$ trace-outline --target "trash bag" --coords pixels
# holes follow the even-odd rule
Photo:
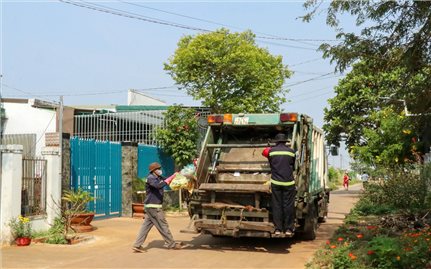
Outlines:
[[[181,175],[194,175],[196,171],[194,164],[188,164],[190,165],[186,165],[180,172]]]
[[[195,185],[196,179],[196,169],[194,165],[195,164],[189,164],[184,167],[178,174],[178,172],[174,174],[174,178],[169,185],[172,190],[187,189],[191,194],[193,190]]]
[[[171,181],[170,185],[169,185],[172,190],[186,189],[188,186],[190,179],[186,177],[180,173],[177,173],[174,179]]]

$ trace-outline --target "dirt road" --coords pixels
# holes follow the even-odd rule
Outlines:
[[[187,248],[180,250],[164,250],[162,238],[154,228],[151,232],[144,246],[148,250],[144,253],[132,253],[131,247],[142,220],[126,218],[118,218],[93,222],[97,229],[91,233],[96,238],[88,242],[70,246],[39,244],[33,244],[28,247],[5,247],[1,249],[1,268],[167,268],[302,268],[312,255],[332,234],[336,228],[343,220],[357,198],[359,191],[359,185],[352,187],[349,192],[342,190],[331,193],[330,211],[327,222],[319,227],[317,239],[313,241],[298,241],[286,239],[250,239],[216,238],[206,235],[196,235],[179,233],[188,223],[188,217],[182,216],[169,216],[168,220],[175,239],[187,243]]]

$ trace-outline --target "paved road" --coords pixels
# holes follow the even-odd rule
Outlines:
[[[68,246],[41,244],[33,244],[28,247],[5,247],[1,249],[1,268],[143,268],[285,268],[302,268],[312,255],[332,234],[344,218],[357,198],[359,191],[359,185],[351,187],[349,192],[342,190],[331,192],[330,211],[327,222],[319,227],[317,239],[313,241],[298,241],[286,239],[250,239],[216,238],[206,235],[183,234],[178,231],[188,225],[188,216],[169,216],[168,220],[175,239],[187,243],[187,248],[180,250],[171,250],[163,249],[163,241],[155,229],[151,231],[145,246],[147,250],[145,253],[132,253],[131,247],[142,220],[126,218],[118,218],[93,222],[97,229],[91,233],[95,238],[94,240],[76,245]]]

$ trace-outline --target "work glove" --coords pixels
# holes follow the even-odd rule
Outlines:
[[[174,178],[175,178],[178,173],[177,171],[176,173],[175,173],[169,177],[164,180],[165,183],[169,185],[170,185],[170,184]]]

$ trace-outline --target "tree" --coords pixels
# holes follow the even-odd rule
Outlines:
[[[165,114],[165,126],[157,129],[156,138],[160,143],[165,152],[173,157],[176,165],[181,167],[191,162],[196,155],[197,147],[197,142],[199,135],[197,121],[195,116],[196,114],[195,110],[191,108],[184,108],[178,105],[169,107]]]
[[[379,111],[376,111],[372,116],[373,120],[379,123],[379,128],[364,128],[363,140],[366,142],[361,145],[353,146],[351,148],[351,153],[355,159],[375,167],[378,166],[390,167],[417,161],[415,153],[420,145],[417,140],[408,118],[402,113],[396,113],[391,107],[387,107]]]
[[[370,165],[381,164],[388,165],[392,163],[402,163],[413,160],[412,149],[423,152],[423,145],[410,140],[413,136],[417,138],[423,129],[423,124],[414,117],[405,117],[404,102],[391,97],[405,90],[408,85],[414,85],[421,83],[422,77],[414,77],[409,81],[404,81],[403,76],[405,69],[397,66],[378,72],[374,72],[378,67],[378,61],[362,61],[353,65],[351,70],[339,83],[335,88],[336,96],[329,100],[330,108],[325,108],[325,121],[324,128],[328,142],[337,145],[344,139],[351,154],[356,158]],[[408,130],[408,136],[401,133],[402,130]]]
[[[245,112],[252,113],[279,111],[279,106],[286,101],[284,97],[286,90],[282,88],[285,79],[290,77],[291,73],[287,67],[283,65],[281,56],[272,56],[267,49],[259,48],[254,41],[255,35],[249,31],[241,33],[231,33],[226,29],[221,29],[214,32],[182,37],[178,43],[178,47],[173,56],[165,63],[164,68],[181,87],[196,100],[203,100],[203,105],[210,107],[213,113],[222,113],[226,112],[235,113]]]
[[[420,82],[407,90],[399,91],[395,97],[399,99],[405,99],[413,112],[426,114],[431,112],[431,1],[354,1],[334,0],[329,5],[327,15],[327,24],[335,29],[340,43],[333,45],[325,43],[320,46],[325,58],[331,58],[331,61],[336,62],[336,70],[344,71],[357,61],[374,61],[379,63],[378,68],[370,71],[377,72],[384,72],[391,69],[395,66],[403,68],[402,81],[411,81],[423,77]],[[356,17],[356,25],[362,29],[359,34],[344,31],[340,25],[339,14],[348,13]],[[305,7],[311,11],[303,17],[305,21],[310,21],[321,5],[321,1],[310,0],[305,3]]]
[[[330,2],[327,11],[327,24],[335,29],[337,33],[338,44],[325,43],[320,46],[323,56],[336,63],[336,70],[343,72],[352,66],[352,69],[336,88],[337,96],[330,100],[330,108],[325,110],[325,118],[327,122],[324,128],[331,143],[338,144],[343,137],[349,147],[366,145],[365,130],[377,131],[381,126],[381,119],[372,114],[390,105],[398,115],[406,104],[409,111],[417,116],[406,119],[413,133],[417,134],[424,142],[423,147],[419,151],[426,152],[430,146],[431,138],[431,125],[429,119],[431,112],[431,2],[427,1],[344,1],[336,0]],[[360,29],[359,33],[347,32],[341,27],[340,16],[344,13],[355,16],[357,25]],[[320,8],[322,1],[310,0],[304,4],[310,12],[303,17],[305,21],[310,21]]]

